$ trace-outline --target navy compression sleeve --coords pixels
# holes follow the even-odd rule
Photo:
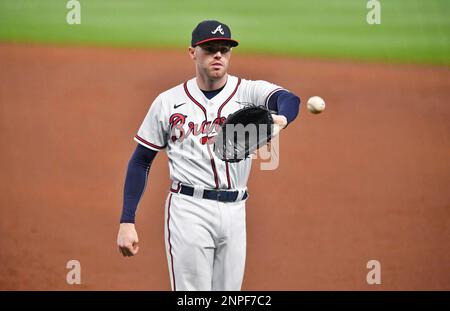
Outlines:
[[[268,108],[271,110],[277,111],[278,114],[286,117],[288,124],[294,120],[297,116],[299,111],[300,99],[298,96],[285,90],[279,90],[270,96],[268,104]]]
[[[149,171],[153,160],[156,156],[157,152],[138,144],[128,164],[128,168],[124,188],[124,196],[122,213],[120,223],[135,223],[135,214],[141,197],[145,189]]]

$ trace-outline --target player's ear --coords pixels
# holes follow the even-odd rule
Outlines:
[[[194,47],[190,47],[188,48],[189,54],[192,60],[196,60],[196,49]]]

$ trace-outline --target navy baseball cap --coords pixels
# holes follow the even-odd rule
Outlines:
[[[234,47],[238,45],[238,41],[231,38],[231,31],[229,27],[225,24],[215,20],[205,20],[198,24],[193,31],[192,34],[191,46],[194,47],[200,44],[212,41],[222,40],[223,41],[228,41],[231,46]]]

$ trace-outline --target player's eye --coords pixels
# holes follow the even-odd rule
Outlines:
[[[202,49],[206,51],[209,54],[216,54],[219,50],[221,54],[225,54],[229,52],[231,49],[231,47],[227,46],[203,46]]]
[[[220,50],[221,54],[225,54],[229,52],[231,49],[231,47],[227,46],[223,46],[225,47],[221,47]]]

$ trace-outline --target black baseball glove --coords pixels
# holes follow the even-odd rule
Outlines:
[[[271,111],[264,107],[260,106],[248,106],[237,111],[230,115],[222,125],[218,134],[215,138],[214,147],[214,151],[217,156],[224,161],[231,162],[238,162],[250,156],[257,149],[269,142],[274,132],[274,122]]]

